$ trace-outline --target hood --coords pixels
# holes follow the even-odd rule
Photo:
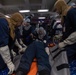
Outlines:
[[[60,12],[61,12],[62,17],[63,16],[66,16],[67,13],[70,8],[70,6],[68,6],[66,2],[63,0],[57,0],[54,6],[54,9],[56,9]]]

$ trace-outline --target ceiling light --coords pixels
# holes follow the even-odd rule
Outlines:
[[[38,10],[38,12],[48,12],[50,10],[46,9],[42,9]]]
[[[25,13],[30,12],[30,10],[19,10],[20,13]]]
[[[38,19],[45,19],[45,17],[38,17]]]

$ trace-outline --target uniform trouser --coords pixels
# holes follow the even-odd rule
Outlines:
[[[49,61],[49,57],[45,51],[44,45],[43,42],[37,41],[35,41],[30,45],[29,46],[26,50],[24,54],[21,59],[20,64],[18,69],[23,71],[26,72],[24,71],[29,71],[31,64],[34,58],[36,58],[37,59],[38,69],[39,72],[45,70],[47,70],[50,74],[51,68]]]

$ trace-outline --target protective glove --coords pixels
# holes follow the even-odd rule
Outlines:
[[[26,46],[22,48],[23,52],[26,50],[27,46]]]
[[[48,55],[50,55],[50,51],[48,47],[46,47],[45,50]]]
[[[23,53],[26,49],[28,47],[23,43],[21,39],[20,38],[20,43],[22,47],[22,48]]]
[[[27,46],[25,44],[21,44],[25,47]]]
[[[15,70],[15,67],[13,63],[11,62],[8,64],[7,65],[9,70],[8,74],[12,74]]]
[[[65,47],[66,45],[66,43],[62,42],[60,43],[58,44],[60,45],[58,45],[60,49]]]
[[[18,42],[16,38],[15,44],[18,48],[18,51],[19,53],[22,52],[22,47]]]
[[[11,52],[14,58],[16,55],[16,54],[13,50],[12,48]]]
[[[24,51],[23,50],[23,49],[21,45],[18,46],[19,50],[19,53]]]
[[[8,74],[12,74],[15,69],[15,67],[11,60],[11,58],[8,46],[5,46],[0,48],[0,53],[3,59],[7,66],[9,70]]]
[[[20,40],[20,44],[24,44],[25,45],[21,39],[18,40]]]
[[[15,44],[20,50],[22,47],[19,43],[17,39],[16,39]]]
[[[23,46],[20,50],[19,48],[19,54],[21,54],[22,52],[22,55],[25,51],[27,47],[26,45],[24,48]]]

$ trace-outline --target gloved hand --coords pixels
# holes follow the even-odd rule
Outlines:
[[[23,51],[23,49],[21,45],[18,46],[19,49],[19,53]]]
[[[24,52],[25,51],[27,47],[20,38],[20,43],[22,47],[22,52]],[[20,51],[21,53],[21,50]]]
[[[45,50],[48,55],[50,55],[50,51],[48,47],[46,47]]]
[[[21,45],[21,48],[19,49],[19,53],[24,53],[27,47],[26,45],[22,47]]]
[[[26,51],[27,46],[26,46],[22,48],[24,53],[25,49]]]
[[[66,45],[66,43],[62,42],[60,42],[59,45],[58,45],[60,49],[65,47]]]
[[[13,50],[12,48],[11,52],[14,58],[16,55],[16,54]]]
[[[12,74],[14,72],[15,68],[14,64],[11,62],[7,64],[7,66],[9,70],[8,74]]]
[[[25,47],[27,46],[25,44],[21,44]]]
[[[11,58],[8,46],[5,46],[0,48],[0,53],[3,59],[7,66],[9,70],[9,74],[12,74],[15,69],[15,67],[11,60]]]
[[[15,44],[19,49],[19,51],[22,51],[22,47],[19,43],[17,39],[16,38]]]
[[[20,38],[19,41],[20,39],[20,44],[23,44],[23,42]]]
[[[15,45],[17,46],[19,51],[18,52],[19,54],[23,52],[23,48],[22,47],[17,40],[16,38]],[[20,38],[20,43],[23,44],[22,40]]]

